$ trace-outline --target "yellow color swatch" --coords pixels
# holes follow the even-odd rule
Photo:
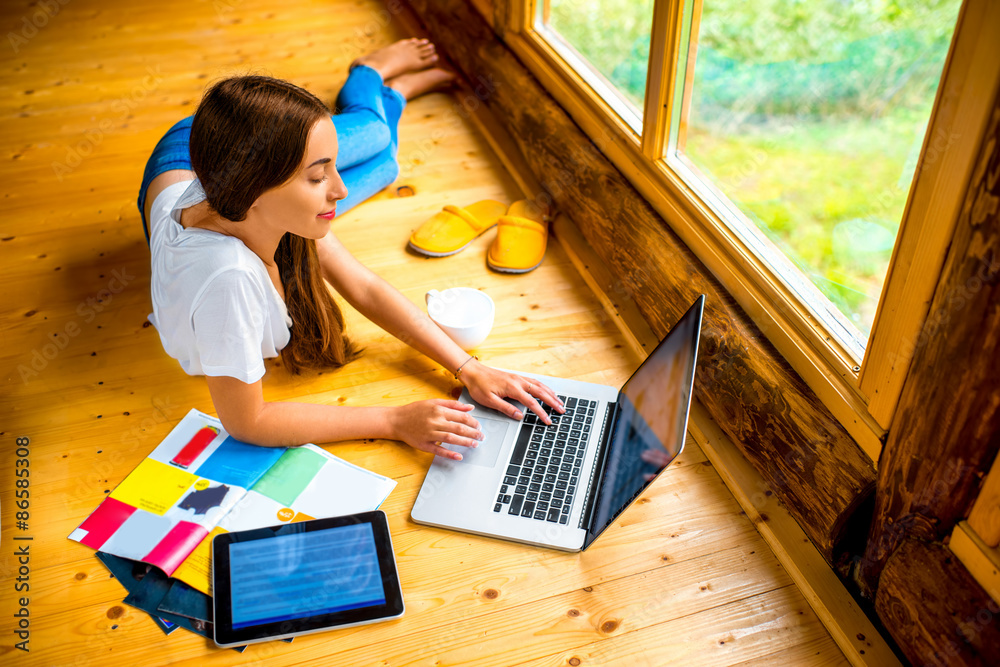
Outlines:
[[[202,541],[171,576],[177,578],[207,595],[211,595],[211,546],[213,538],[217,535],[229,532],[222,528],[216,526]]]
[[[110,495],[114,499],[137,508],[162,516],[173,506],[198,478],[197,476],[153,459],[146,458],[122,481]]]

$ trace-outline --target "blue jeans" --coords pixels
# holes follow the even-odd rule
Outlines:
[[[348,195],[337,203],[337,214],[342,214],[386,187],[396,179],[400,170],[396,159],[398,144],[397,133],[398,123],[406,101],[400,93],[384,85],[380,76],[374,69],[361,65],[353,68],[338,95],[332,120],[337,131],[339,148],[336,166],[348,190]],[[144,215],[147,188],[154,178],[165,171],[179,169],[191,170],[189,143],[193,115],[174,124],[156,145],[146,165],[138,197],[138,206],[148,244],[149,240],[148,225]]]

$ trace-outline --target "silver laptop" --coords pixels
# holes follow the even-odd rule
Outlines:
[[[464,391],[459,400],[476,406],[471,414],[480,422],[485,438],[476,448],[445,445],[464,456],[460,462],[435,456],[411,512],[411,518],[418,523],[570,551],[585,550],[625,510],[683,449],[691,399],[705,297],[701,296],[621,388],[524,373],[519,374],[541,380],[557,393],[567,409],[563,415],[543,405],[553,423],[547,427],[535,414],[516,404],[526,416],[520,422],[478,404]]]

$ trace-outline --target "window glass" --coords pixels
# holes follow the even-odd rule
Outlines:
[[[744,215],[721,215],[725,220],[746,220],[755,227],[749,233],[765,236],[850,322],[864,341],[868,339],[958,13],[960,0],[688,0],[685,19],[690,41],[676,77],[687,83],[673,120],[670,154],[681,155]]]
[[[556,48],[562,47],[580,59],[566,58],[570,65],[577,69],[614,108],[620,100],[627,108],[629,116],[641,120],[647,73],[654,0],[545,0],[538,4],[536,27]],[[607,99],[612,96],[619,99]]]

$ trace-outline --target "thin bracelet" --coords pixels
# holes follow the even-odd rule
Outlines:
[[[456,380],[458,380],[464,366],[474,359],[478,361],[479,359],[477,355],[472,355],[464,362],[459,366],[454,375]]]

